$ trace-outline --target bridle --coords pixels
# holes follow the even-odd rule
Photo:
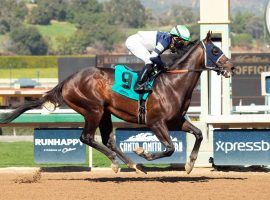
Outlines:
[[[207,54],[207,48],[203,40],[202,42],[201,40],[200,44],[204,51],[205,61],[205,66],[206,70],[211,70],[216,71],[218,75],[224,75],[226,72],[227,71],[225,67],[223,66],[226,64],[231,63],[227,57],[226,58],[225,60],[221,62],[221,59],[224,55],[224,53],[220,54],[216,61],[212,59],[212,57]],[[211,62],[211,65],[208,65],[208,58]]]
[[[227,71],[225,67],[223,66],[226,64],[230,63],[231,65],[231,63],[227,57],[226,60],[223,62],[222,63],[220,62],[217,63],[218,69],[217,74],[219,75],[222,74],[220,75],[225,75],[225,74]]]
[[[210,57],[207,53],[207,48],[204,43],[204,41],[200,41],[199,43],[202,48],[204,52],[205,61],[203,69],[182,69],[168,70],[167,73],[174,74],[180,73],[195,72],[199,72],[212,70],[217,72],[218,75],[222,74],[223,75],[227,72],[226,68],[223,66],[226,64],[231,63],[227,57],[226,60],[222,61],[221,62],[221,57],[225,54],[221,53],[217,60],[218,61],[214,61],[212,57]],[[211,63],[211,65],[207,64],[209,59]],[[189,52],[185,53],[187,54],[191,53]],[[183,58],[185,56],[184,54]]]

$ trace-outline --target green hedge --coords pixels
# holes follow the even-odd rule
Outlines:
[[[55,56],[1,56],[0,59],[0,68],[24,68],[57,68],[57,61],[59,57]]]
[[[0,56],[0,69],[6,69],[10,68],[10,67],[14,69],[15,68],[57,68],[58,64],[58,58],[63,57],[67,57],[65,56]],[[79,56],[79,57],[88,57],[93,57],[93,55],[89,55],[85,56],[81,55],[83,56]],[[73,57],[78,57],[76,56]]]

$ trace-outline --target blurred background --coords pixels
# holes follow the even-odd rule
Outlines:
[[[114,53],[127,53],[124,43],[125,39],[130,35],[140,30],[155,30],[168,31],[176,24],[186,24],[191,30],[193,39],[199,39],[199,0],[183,1],[185,0],[78,0],[0,0],[1,4],[0,19],[0,54],[5,55],[64,55]],[[244,0],[230,0],[231,22],[231,40],[232,52],[242,52],[244,51],[255,52],[269,51],[269,36],[266,31],[264,16],[267,0],[248,1]]]

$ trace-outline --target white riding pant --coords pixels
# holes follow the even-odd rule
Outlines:
[[[152,39],[148,40],[148,44],[147,44],[145,39],[138,33],[128,37],[125,44],[127,48],[128,48],[130,52],[143,61],[144,61],[145,64],[152,64],[152,62],[150,59],[151,54],[150,51],[155,49],[155,42],[153,45],[151,40]]]

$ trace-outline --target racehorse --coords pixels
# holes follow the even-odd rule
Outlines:
[[[162,73],[157,77],[153,86],[153,91],[146,100],[145,125],[150,128],[156,136],[165,147],[165,151],[156,153],[145,152],[142,146],[134,150],[140,156],[150,161],[156,159],[172,155],[175,149],[169,134],[169,130],[181,130],[193,134],[196,140],[188,161],[185,166],[186,172],[190,173],[194,166],[203,137],[202,132],[188,121],[185,116],[191,101],[192,93],[196,85],[203,70],[214,70],[226,77],[230,77],[233,73],[234,68],[232,64],[219,48],[214,45],[211,40],[211,32],[209,32],[203,41],[191,42],[184,56],[181,55],[174,59],[169,71]],[[41,107],[48,102],[56,107],[64,103],[77,112],[84,116],[85,124],[80,140],[84,143],[96,149],[106,155],[112,162],[112,169],[117,173],[118,169],[117,157],[121,159],[127,166],[136,170],[136,172],[143,171],[140,165],[136,164],[125,155],[115,144],[111,114],[115,115],[119,118],[132,123],[138,123],[138,111],[139,107],[138,102],[127,98],[112,91],[112,86],[114,83],[114,69],[102,68],[87,68],[72,75],[60,83],[38,100],[26,103],[20,106],[13,111],[2,118],[1,123],[6,123],[10,122],[26,111],[35,108]],[[94,135],[98,126],[100,130],[103,145],[95,141]]]

